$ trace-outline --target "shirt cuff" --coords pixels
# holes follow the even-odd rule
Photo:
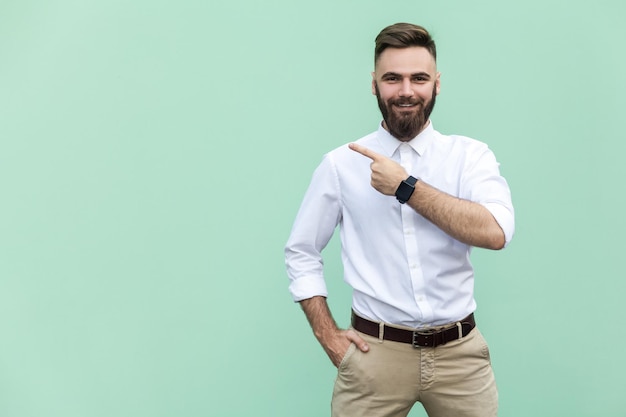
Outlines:
[[[514,220],[514,216],[512,212],[506,207],[500,204],[496,203],[484,203],[483,206],[488,209],[495,219],[503,231],[505,236],[505,248],[510,242],[514,234],[515,229]]]
[[[322,296],[327,297],[328,295],[326,285],[323,278],[315,276],[310,276],[306,277],[301,277],[292,281],[289,287],[290,292],[294,301],[297,302],[316,296]]]

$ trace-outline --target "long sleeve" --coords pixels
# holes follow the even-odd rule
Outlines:
[[[480,204],[487,208],[491,213],[504,232],[505,238],[505,247],[511,241],[515,230],[514,219],[514,211],[512,203],[510,190],[505,178],[501,176],[498,163],[494,154],[485,144],[477,146],[471,159],[471,163],[466,172],[464,172],[462,180],[463,186],[462,197]]]
[[[326,156],[315,171],[296,218],[289,239],[285,248],[285,260],[290,284],[289,289],[295,302],[318,295],[327,296],[327,291],[323,273],[323,261],[321,253],[331,238],[341,218],[339,185],[336,170],[329,156]]]

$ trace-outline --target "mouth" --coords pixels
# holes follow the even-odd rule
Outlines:
[[[417,107],[417,103],[394,103],[393,106],[400,109],[405,110],[409,110],[413,109]]]

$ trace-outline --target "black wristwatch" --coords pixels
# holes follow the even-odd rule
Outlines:
[[[409,176],[406,180],[402,181],[396,191],[395,195],[398,201],[402,204],[406,203],[409,200],[415,189],[415,185],[418,180],[414,176]]]

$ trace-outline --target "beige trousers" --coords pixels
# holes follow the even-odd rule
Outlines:
[[[339,367],[332,398],[332,417],[405,417],[416,402],[420,402],[430,417],[497,417],[498,396],[487,344],[476,327],[466,337],[435,348],[414,348],[410,344],[388,341],[381,341],[377,338],[359,333],[369,344],[370,352],[363,353],[352,344]]]

